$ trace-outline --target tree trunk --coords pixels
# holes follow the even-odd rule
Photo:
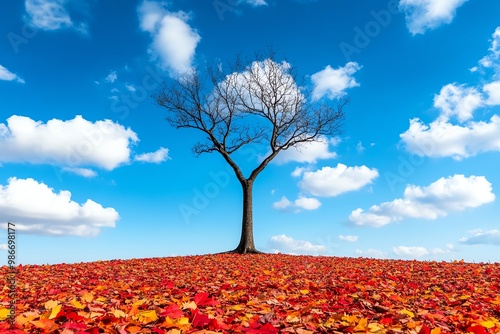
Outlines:
[[[241,181],[243,193],[243,203],[242,224],[242,228],[240,241],[238,246],[231,253],[247,254],[250,253],[262,253],[255,248],[253,234],[253,225],[252,202],[252,196],[253,180],[246,180],[242,183]]]

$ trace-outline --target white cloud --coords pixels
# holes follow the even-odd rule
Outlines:
[[[307,197],[299,195],[299,197],[292,203],[285,195],[280,200],[273,203],[273,208],[280,211],[293,211],[294,213],[298,213],[303,210],[308,210],[310,211],[318,209],[321,205],[321,202],[315,198],[311,197]]]
[[[168,157],[169,150],[166,148],[161,147],[163,148],[161,148],[154,152],[141,154],[134,157],[134,160],[143,162],[154,163],[160,163],[170,159],[169,155]]]
[[[284,210],[292,206],[292,202],[289,201],[286,197],[287,196],[282,196],[282,198],[280,200],[273,203],[273,208],[277,209],[278,210]]]
[[[298,208],[306,210],[314,210],[318,209],[321,205],[321,202],[315,198],[309,197],[303,197],[299,196],[294,202],[294,205]]]
[[[384,252],[380,250],[375,249],[371,249],[363,250],[357,249],[355,252],[355,254],[361,256],[361,257],[376,258],[383,259],[387,258],[387,254]]]
[[[358,236],[348,235],[339,235],[339,239],[344,241],[351,242],[355,242],[357,241],[359,237]]]
[[[489,49],[490,53],[481,59],[479,62],[480,65],[485,68],[492,68],[496,72],[495,76],[498,80],[500,77],[500,27],[497,27],[492,35],[492,40],[491,45]]]
[[[249,4],[254,7],[262,6],[266,6],[268,5],[266,1],[264,0],[244,0],[245,3]]]
[[[296,162],[305,163],[314,163],[321,159],[332,159],[337,157],[336,153],[330,150],[330,146],[336,146],[338,143],[338,139],[328,139],[324,137],[320,137],[317,141],[312,142],[302,143],[300,145],[292,147],[287,150],[280,152],[273,161],[278,164],[284,164],[292,161]]]
[[[7,250],[8,249],[8,245],[6,244],[0,244],[0,250]]]
[[[115,209],[109,207],[104,209],[102,205],[88,199],[85,203],[80,204],[72,200],[70,191],[63,190],[57,193],[46,185],[30,178],[25,179],[10,178],[6,186],[0,185],[0,222],[6,225],[8,221],[15,221],[17,231],[37,234],[52,235],[96,236],[102,227],[114,227],[119,217]]]
[[[63,167],[62,169],[63,171],[73,173],[87,178],[91,178],[97,176],[97,174],[96,172],[92,170],[87,168]]]
[[[397,247],[393,247],[393,252],[397,255],[404,257],[411,258],[419,258],[429,254],[429,252],[426,248],[422,247],[413,247],[403,246],[399,246]]]
[[[485,102],[486,104],[491,105],[500,105],[500,80],[498,81],[491,82],[483,86],[483,90],[488,96],[487,100]]]
[[[307,168],[303,167],[296,167],[292,173],[291,174],[292,177],[299,177],[307,170],[308,170]]]
[[[495,230],[491,230],[485,231],[481,230],[471,231],[473,235],[469,237],[464,237],[459,240],[462,243],[470,245],[478,245],[483,244],[488,245],[488,244],[492,245],[496,245],[500,246],[500,230],[493,229]]]
[[[356,209],[350,214],[349,219],[352,223],[362,226],[382,226],[394,222],[409,218],[415,218],[431,220],[446,216],[451,212],[462,211],[468,208],[475,208],[495,200],[495,196],[492,191],[491,183],[483,176],[474,176],[466,177],[460,174],[455,175],[447,178],[441,178],[433,183],[426,187],[421,187],[413,185],[408,185],[405,190],[403,198],[384,203],[370,207],[367,212],[361,209]]]
[[[451,23],[455,15],[457,9],[464,4],[467,0],[400,0],[399,7],[405,14],[407,27],[413,35],[425,33],[427,30],[431,30],[436,28],[443,24],[447,24]]]
[[[490,122],[477,121],[479,122],[469,122],[464,126],[454,125],[443,120],[439,119],[427,125],[422,122],[417,118],[411,119],[409,129],[400,136],[405,146],[406,150],[419,156],[438,157],[452,157],[457,160],[477,155],[479,152],[500,151],[500,117],[496,115],[492,115]]]
[[[128,85],[126,84],[125,86],[127,89],[128,90],[131,92],[135,92],[136,90],[135,86],[133,85]]]
[[[326,252],[326,247],[323,245],[315,245],[308,241],[296,240],[283,234],[271,237],[268,242],[268,246],[272,252],[278,252],[292,254],[316,255],[321,254]]]
[[[21,83],[25,83],[25,81],[16,74],[15,74],[11,72],[6,68],[4,66],[0,65],[0,80],[7,81],[15,81]]]
[[[138,10],[141,29],[151,34],[153,40],[149,51],[154,58],[160,58],[160,65],[164,70],[168,70],[172,76],[191,70],[196,47],[201,38],[197,31],[188,24],[189,15],[182,11],[176,12],[169,12],[165,7],[165,2],[143,1]]]
[[[359,84],[352,75],[362,68],[357,62],[348,62],[344,67],[340,67],[336,69],[331,68],[329,65],[324,69],[312,75],[311,79],[315,87],[314,88],[312,94],[314,99],[319,99],[326,96],[330,99],[342,98],[346,94],[345,90],[351,88],[359,86]]]
[[[500,105],[500,61],[500,27],[497,27],[493,35],[493,39],[489,54],[479,61],[481,70],[480,74],[485,74],[484,68],[494,68],[493,78],[497,77],[496,81],[483,80],[487,83],[482,86],[470,87],[454,83],[444,86],[434,100],[434,106],[440,110],[440,116],[428,125],[417,118],[410,120],[410,126],[408,130],[400,135],[401,141],[409,152],[422,156],[437,157],[451,157],[457,160],[474,156],[482,152],[500,151],[500,117],[496,114],[491,117],[490,121],[472,121],[475,110],[480,107]],[[453,124],[448,120],[455,116],[459,123],[464,123],[463,125]],[[473,71],[478,72],[479,68],[474,66]]]
[[[114,83],[117,79],[118,78],[117,75],[116,71],[110,71],[110,72],[105,79],[105,81],[112,83]],[[119,90],[117,89],[116,89],[117,91]]]
[[[301,190],[315,196],[326,197],[333,197],[346,192],[359,190],[364,186],[371,183],[379,175],[377,169],[371,169],[365,166],[360,166],[348,167],[340,163],[335,167],[323,167],[321,170],[304,172],[302,179],[298,184]]]
[[[132,130],[110,120],[90,122],[77,115],[74,119],[65,121],[54,119],[50,120],[46,123],[38,122],[28,117],[14,115],[7,119],[7,124],[0,123],[0,162],[26,162],[34,164],[52,164],[64,167],[72,167],[93,166],[111,170],[122,164],[128,163],[130,155],[130,145],[139,141],[137,136]]]
[[[88,33],[88,23],[80,22],[75,23],[71,18],[69,13],[65,5],[69,1],[63,0],[25,0],[25,7],[29,23],[35,28],[43,30],[50,31],[67,28],[72,28],[81,33],[86,34]]]
[[[431,254],[437,255],[448,254],[456,251],[455,246],[452,244],[448,244],[447,243],[446,248],[435,248],[430,251]]]
[[[359,141],[356,146],[356,151],[357,149],[358,153],[362,153],[365,149],[365,147],[363,146],[361,141]]]
[[[439,94],[434,97],[434,106],[440,109],[443,120],[447,120],[453,116],[457,117],[460,122],[464,122],[473,118],[473,113],[477,108],[481,107],[483,103],[481,94],[474,88],[470,87],[465,87],[465,85],[449,84],[442,88]]]

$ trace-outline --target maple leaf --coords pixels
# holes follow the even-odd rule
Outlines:
[[[194,300],[197,306],[217,306],[219,303],[215,300],[211,298],[209,298],[209,294],[206,292],[202,293],[199,293],[195,295]]]
[[[196,309],[192,311],[192,317],[191,321],[193,326],[196,328],[202,328],[206,327],[209,323],[209,321],[210,321],[208,316],[202,313],[197,309]]]
[[[144,310],[138,312],[137,317],[140,322],[146,324],[158,320],[158,317],[155,311],[156,310]]]
[[[166,317],[167,316],[171,318],[171,319],[175,319],[183,316],[184,314],[177,304],[171,304],[163,309],[160,313],[159,315],[162,317]]]

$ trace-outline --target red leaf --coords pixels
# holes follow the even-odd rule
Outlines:
[[[467,332],[471,332],[475,334],[487,334],[487,333],[484,327],[480,325],[476,325],[474,326],[470,326],[467,328]]]
[[[428,326],[424,324],[418,334],[430,334],[431,330]]]
[[[193,316],[191,320],[193,326],[197,328],[202,328],[208,325],[210,321],[209,317],[206,315],[199,312],[196,308],[193,312]]]
[[[195,295],[194,300],[194,301],[197,305],[198,306],[214,306],[218,305],[218,302],[215,300],[211,298],[209,298],[209,294],[206,292],[204,293],[199,293]]]
[[[165,279],[166,280],[161,281],[161,283],[160,284],[164,286],[164,288],[170,289],[175,287],[174,283],[170,281]]]
[[[180,317],[184,316],[184,314],[180,309],[177,304],[171,304],[158,314],[160,315],[158,316],[166,317],[168,316],[169,318],[174,319],[180,318]]]
[[[82,331],[86,329],[88,327],[85,324],[81,323],[72,323],[68,322],[60,326],[60,327],[69,329],[78,330],[82,330]]]

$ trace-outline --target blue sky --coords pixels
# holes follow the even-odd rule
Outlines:
[[[0,23],[0,223],[16,222],[18,263],[55,263],[213,253],[235,248],[240,236],[242,195],[240,185],[221,157],[211,153],[197,158],[190,149],[202,136],[194,130],[175,130],[165,120],[166,112],[149,97],[180,73],[216,60],[226,64],[239,53],[247,56],[271,46],[302,75],[317,101],[332,102],[349,96],[343,134],[281,153],[257,179],[254,189],[254,231],[256,247],[262,251],[300,254],[433,260],[500,261],[500,208],[496,195],[500,188],[500,2],[493,0],[398,0],[385,1],[229,0],[203,1],[190,0],[154,1],[78,0],[3,0]],[[235,158],[248,173],[268,148],[254,145],[235,153]],[[6,230],[0,235],[1,263],[7,263]]]

